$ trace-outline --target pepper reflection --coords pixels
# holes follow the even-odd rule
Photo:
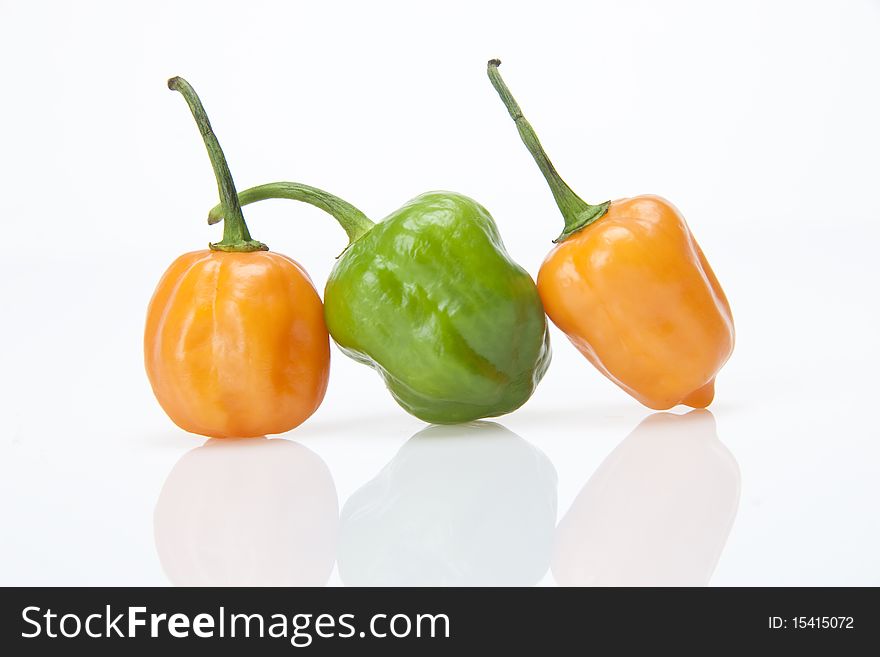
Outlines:
[[[549,567],[557,507],[556,472],[549,460],[532,445],[498,424],[478,421],[469,425],[428,427],[411,438],[379,474],[350,497],[342,510],[338,562],[340,577],[346,585],[529,585],[539,582]]]
[[[737,462],[717,437],[714,417],[708,410],[696,410],[681,416],[668,413],[655,413],[643,421],[605,460],[586,484],[559,525],[551,572],[559,585],[575,586],[700,586],[708,584],[725,545],[736,515],[740,494],[740,474]]]
[[[326,584],[334,564],[338,524],[338,502],[336,490],[328,468],[317,455],[300,444],[282,439],[213,439],[183,455],[169,475],[159,497],[154,514],[155,543],[163,569],[173,584],[183,586],[318,586]]]

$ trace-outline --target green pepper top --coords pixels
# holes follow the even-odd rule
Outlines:
[[[450,192],[432,192],[418,196],[375,225],[352,205],[322,190],[295,183],[271,183],[240,193],[241,205],[269,198],[288,198],[313,204],[334,215],[349,235],[349,245],[332,270],[325,289],[325,316],[329,332],[345,354],[378,370],[393,396],[404,409],[428,423],[452,424],[501,415],[515,410],[529,398],[549,365],[550,353],[548,326],[534,281],[506,252],[493,219],[483,207],[468,197]],[[211,223],[221,220],[223,211],[218,206],[208,215]]]

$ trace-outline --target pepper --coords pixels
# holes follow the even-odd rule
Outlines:
[[[322,190],[297,183],[279,182],[244,190],[239,197],[242,205],[270,198],[284,198],[309,203],[330,213],[349,236],[349,245],[335,263],[327,282],[324,296],[326,324],[333,339],[345,354],[378,370],[395,400],[407,411],[425,422],[451,424],[510,413],[528,400],[546,370],[550,359],[549,334],[543,309],[533,278],[507,254],[492,216],[479,204],[466,196],[450,192],[430,192],[416,197],[375,225],[356,207]],[[210,212],[209,223],[216,223],[226,215],[220,205]]]
[[[228,165],[199,98],[189,84],[181,78],[172,78],[167,85],[183,95],[198,125],[214,169],[226,220],[222,240],[207,249],[181,255],[168,269],[158,285],[148,307],[144,340],[145,368],[156,398],[169,417],[184,430],[212,437],[252,437],[288,431],[303,422],[318,408],[326,390],[329,373],[329,338],[323,317],[322,303],[306,272],[296,262],[281,254],[269,252],[264,244],[252,239],[245,222]]]
[[[717,278],[679,211],[669,202],[657,196],[645,195],[594,205],[585,202],[560,178],[498,71],[499,60],[489,60],[488,75],[550,187],[565,222],[564,230],[542,265],[538,277],[538,289],[548,316],[569,338],[576,348],[609,379],[649,408],[664,410],[681,403],[697,408],[708,406],[713,401],[715,376],[728,359],[734,347],[734,327],[729,304]]]

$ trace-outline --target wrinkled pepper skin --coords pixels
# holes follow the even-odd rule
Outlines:
[[[325,394],[329,373],[329,339],[324,320],[322,303],[307,274],[295,261],[281,254],[264,251],[241,253],[204,250],[183,254],[171,265],[160,281],[148,308],[144,340],[145,368],[157,400],[175,424],[189,432],[218,438],[259,436],[285,432],[301,424],[318,408]]]
[[[728,300],[679,210],[661,197],[645,195],[613,202],[604,216],[564,240],[551,251],[539,271],[538,289],[548,315],[585,357],[607,377],[639,401],[652,409],[666,410],[680,403],[701,409],[713,401],[715,376],[731,355],[734,345],[734,327]]]
[[[494,221],[483,207],[465,196],[447,192],[431,192],[417,197],[379,223],[349,246],[332,271],[325,290],[325,317],[330,334],[347,355],[378,370],[392,395],[405,410],[428,423],[452,424],[505,414],[521,406],[531,395],[546,370],[550,359],[549,336],[541,302],[533,279],[506,252]]]

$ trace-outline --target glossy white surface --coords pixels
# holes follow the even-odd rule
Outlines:
[[[543,3],[540,10],[468,3],[320,6],[153,3],[0,4],[0,61],[20,63],[4,73],[0,160],[5,240],[0,266],[0,584],[450,583],[880,585],[880,435],[876,414],[880,199],[880,92],[878,86],[880,3],[862,2],[619,3]],[[334,350],[330,386],[323,407],[299,429],[272,441],[210,443],[174,428],[154,401],[142,368],[142,323],[147,300],[164,269],[179,253],[201,247],[220,233],[203,222],[216,197],[208,163],[185,104],[163,86],[169,75],[185,75],[202,95],[240,187],[285,177],[328,188],[378,218],[425,190],[444,187],[471,195],[493,212],[510,253],[534,275],[562,221],[484,74],[485,59],[504,59],[503,74],[566,180],[589,201],[658,192],[680,207],[729,295],[738,331],[735,355],[721,373],[711,415],[653,414],[607,383],[554,328],[554,362],[531,402],[483,428],[429,429],[397,408],[374,373]],[[317,210],[279,202],[246,210],[253,235],[302,263],[321,289],[345,235]]]

